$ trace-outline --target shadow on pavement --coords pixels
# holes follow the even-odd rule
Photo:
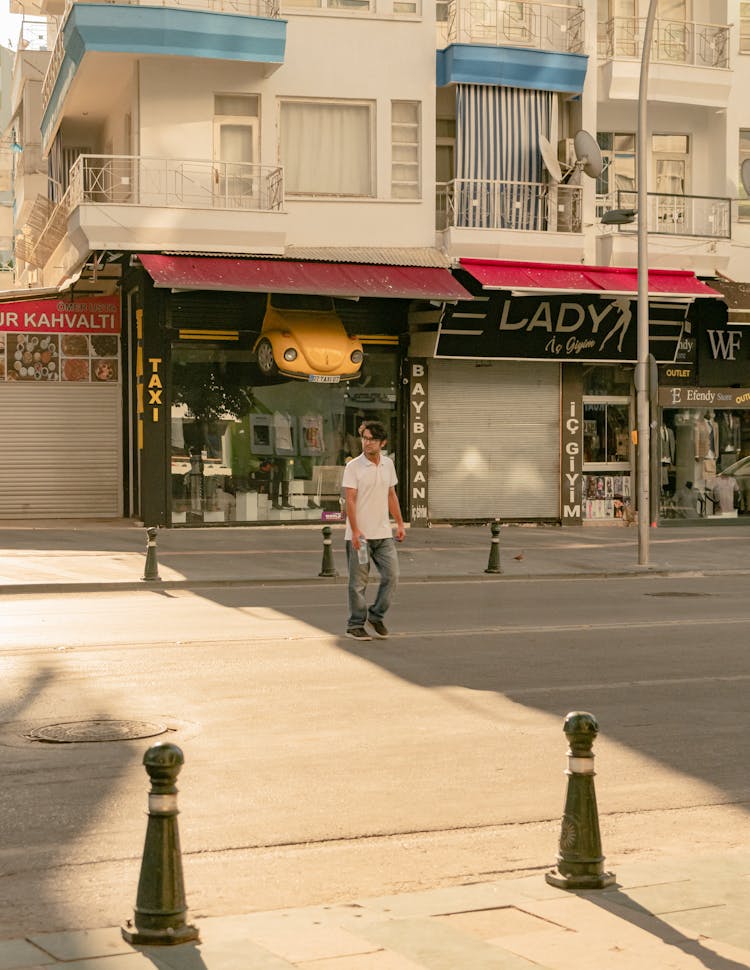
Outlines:
[[[620,888],[601,893],[589,892],[582,894],[588,902],[658,938],[667,946],[673,947],[698,961],[708,970],[747,970],[747,964],[722,956],[704,945],[701,940],[687,936],[674,926],[666,922],[638,903]]]
[[[28,671],[36,662],[30,655],[5,655],[3,659],[4,678],[0,698],[0,747],[3,764],[2,808],[0,812],[0,842],[2,850],[0,938],[69,929],[75,919],[78,889],[71,886],[69,865],[80,872],[88,862],[96,862],[97,845],[85,841],[91,828],[120,811],[127,798],[112,799],[120,778],[126,774],[139,753],[125,745],[93,743],[44,743],[28,738],[30,731],[56,723],[76,722],[85,692],[97,693],[96,681],[77,677],[67,681],[68,703],[60,704],[53,691],[63,677],[52,665]],[[86,720],[108,720],[113,717],[99,701],[97,712]],[[141,837],[141,816],[132,812]],[[138,870],[134,865],[133,896]],[[96,898],[96,887],[89,887],[89,893]],[[138,793],[143,804],[145,788]]]

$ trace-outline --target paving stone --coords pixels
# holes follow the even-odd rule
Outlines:
[[[434,917],[434,918],[458,931],[485,940],[494,940],[506,936],[537,932],[548,932],[559,928],[554,924],[513,906]]]
[[[295,965],[301,970],[423,970],[423,967],[403,956],[386,950],[378,950],[371,953],[339,958],[319,960],[299,963]]]
[[[133,948],[123,940],[120,927],[111,927],[102,929],[75,931],[60,933],[42,933],[28,937],[29,941],[59,961],[69,961],[131,953]]]
[[[458,932],[436,919],[403,919],[389,921],[379,925],[371,924],[363,930],[371,940],[410,959],[426,970],[502,970],[538,970],[545,964],[532,963],[525,958],[499,947]]]
[[[55,962],[51,956],[41,951],[35,946],[26,940],[6,940],[0,942],[0,970],[14,970],[18,968],[37,967]]]

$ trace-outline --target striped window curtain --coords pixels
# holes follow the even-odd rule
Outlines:
[[[539,134],[549,138],[553,101],[552,92],[484,85],[459,84],[457,88],[457,142],[455,204],[457,225],[473,228],[505,228],[531,230],[546,228],[546,190],[541,184],[546,180],[539,148]]]

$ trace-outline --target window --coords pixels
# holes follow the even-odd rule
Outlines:
[[[260,185],[257,172],[253,167],[259,156],[258,96],[253,95],[214,95],[214,159],[215,163],[214,196],[221,199],[223,204],[229,207],[247,208],[253,206],[253,198],[259,195]]]
[[[616,191],[620,190],[632,192],[636,191],[636,136],[630,133],[597,132],[597,141],[601,149],[604,164],[602,173],[597,180],[597,194],[601,196],[612,196],[612,205],[617,204]],[[630,200],[624,200],[623,205],[627,206]]]
[[[750,53],[750,0],[741,0],[740,5],[740,53]]]
[[[280,102],[280,159],[285,171],[285,193],[324,196],[374,197],[375,192],[373,149],[374,105],[366,102],[334,102],[290,100]]]
[[[421,197],[420,174],[420,103],[413,101],[392,101],[391,106],[391,149],[392,153],[391,176],[391,195],[393,199],[402,198],[415,199]]]
[[[738,217],[740,221],[750,221],[750,198],[745,190],[740,176],[738,180],[739,190],[738,213]],[[743,162],[750,159],[750,129],[741,129],[739,143],[739,165],[741,170]]]
[[[652,142],[652,151],[655,179],[657,227],[649,227],[654,231],[679,232],[687,230],[686,221],[687,212],[684,199],[688,186],[689,136],[674,134],[654,134]]]

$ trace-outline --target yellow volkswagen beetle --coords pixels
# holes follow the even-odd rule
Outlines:
[[[330,297],[313,295],[281,294],[269,294],[261,332],[254,348],[259,369],[267,377],[282,376],[320,383],[337,383],[359,377],[364,356],[361,341],[348,335]]]

